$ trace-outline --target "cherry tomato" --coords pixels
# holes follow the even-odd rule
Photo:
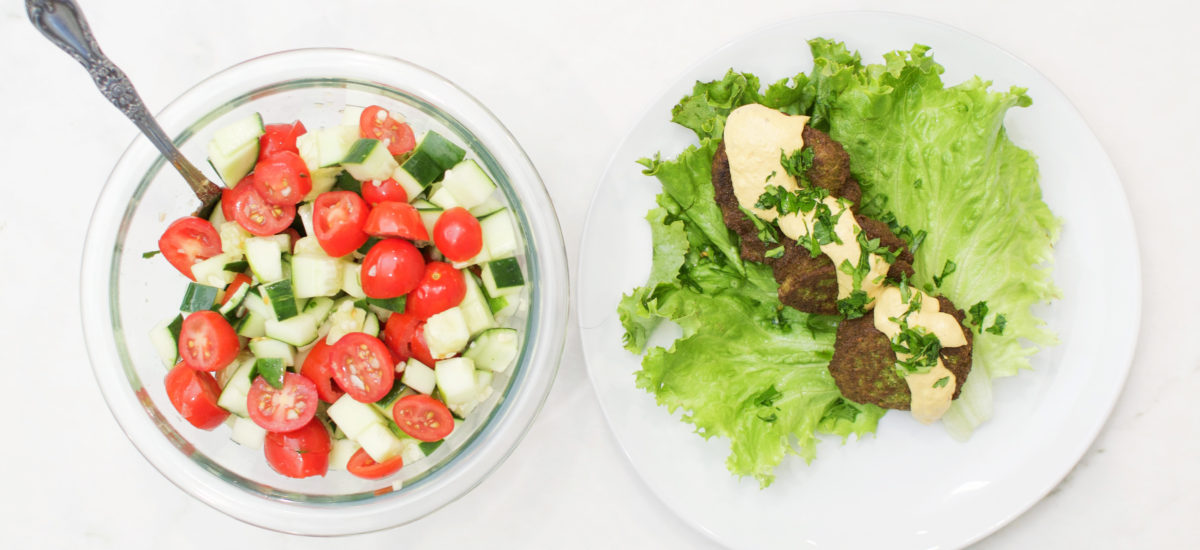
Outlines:
[[[380,203],[390,201],[408,203],[407,191],[394,179],[390,178],[382,181],[372,181],[363,183],[361,188],[362,196],[370,205],[374,206]]]
[[[288,477],[299,478],[314,476],[324,476],[328,469],[328,460],[331,444],[328,432],[322,423],[315,418],[296,431],[285,432],[267,432],[264,443],[264,454],[269,465],[277,472]]]
[[[428,232],[418,212],[414,206],[405,202],[386,201],[378,204],[371,210],[363,230],[369,235],[380,237],[397,237],[417,241],[429,241]]]
[[[348,462],[346,468],[350,473],[361,478],[370,479],[377,479],[385,477],[399,471],[403,466],[403,461],[401,456],[396,456],[381,463],[375,462],[366,451],[360,448],[355,453]]]
[[[449,409],[441,402],[427,395],[409,395],[398,400],[393,407],[392,415],[397,425],[408,435],[425,442],[439,441],[451,433],[454,427],[453,417]]]
[[[331,346],[327,345],[325,338],[319,338],[317,342],[309,352],[301,366],[300,374],[314,382],[318,396],[324,402],[333,403],[345,393],[332,381],[333,371],[330,354]]]
[[[164,232],[158,241],[159,250],[170,264],[190,279],[195,279],[191,269],[194,264],[222,253],[220,236],[214,227],[206,220],[191,216],[186,216],[173,222]]]
[[[216,404],[221,390],[212,375],[194,370],[181,362],[169,371],[165,379],[165,387],[169,400],[178,412],[192,425],[205,430],[210,430],[222,424],[230,413]]]
[[[224,306],[228,302],[241,286],[251,284],[252,280],[250,277],[242,273],[239,273],[235,275],[233,280],[226,288],[222,299],[220,305]]]
[[[236,186],[232,191],[234,215],[233,219],[247,231],[254,235],[261,236],[269,236],[279,233],[291,225],[295,218],[296,208],[292,205],[281,205],[269,204],[258,191],[255,185],[249,184]]]
[[[306,133],[306,128],[299,120],[289,124],[271,124],[265,126],[264,133],[260,138],[259,160],[264,159],[279,151],[287,151],[298,153],[296,138]]]
[[[379,241],[366,254],[361,269],[361,279],[363,291],[368,297],[380,299],[394,298],[409,293],[417,286],[424,272],[425,260],[415,246],[406,240],[393,238]]]
[[[227,320],[216,311],[207,310],[190,313],[182,322],[178,344],[178,350],[183,363],[192,368],[203,371],[216,371],[228,366],[237,356],[240,346],[237,334]]]
[[[411,357],[416,359],[428,367],[433,368],[436,366],[436,360],[432,358],[432,355],[428,348],[424,333],[425,323],[421,322],[414,331],[410,346]]]
[[[394,382],[394,365],[387,347],[378,339],[365,333],[358,332],[345,335],[334,344],[330,353],[334,379],[341,388],[355,400],[366,403],[378,401],[390,391]]]
[[[482,231],[478,220],[463,207],[455,207],[443,212],[435,222],[433,234],[433,241],[440,252],[449,260],[459,262],[467,261],[479,253],[482,248]]]
[[[418,325],[422,320],[407,311],[403,313],[394,313],[388,317],[382,333],[382,339],[392,354],[393,362],[398,364],[408,360],[411,355],[411,341]]]
[[[449,264],[444,262],[429,262],[426,266],[423,276],[416,289],[410,292],[406,298],[405,311],[410,313],[423,320],[460,304],[465,296],[466,292],[466,285],[464,275]]]
[[[312,420],[316,412],[318,401],[317,388],[314,382],[299,374],[284,372],[283,388],[277,389],[272,386],[261,375],[256,378],[247,395],[247,407],[251,420],[264,429],[274,432],[286,432],[299,429]]]
[[[278,151],[258,162],[254,168],[253,181],[255,187],[267,203],[277,205],[296,205],[308,194],[312,187],[311,176],[305,163],[297,153],[290,151]]]
[[[362,229],[368,217],[369,206],[359,195],[351,191],[334,191],[320,194],[314,202],[313,219],[313,230],[318,243],[326,253],[332,257],[341,257],[359,248],[367,241],[368,235]]]
[[[249,174],[231,187],[227,187],[222,189],[221,207],[223,216],[226,221],[235,221],[235,216],[234,200],[235,201],[234,189],[244,184],[252,184],[253,178],[253,174]]]
[[[413,149],[416,143],[414,134],[410,126],[391,117],[388,111],[379,106],[372,106],[364,109],[360,117],[360,135],[365,138],[387,140],[389,153],[393,155],[400,155]]]

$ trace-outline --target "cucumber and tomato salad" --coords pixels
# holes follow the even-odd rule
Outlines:
[[[258,113],[216,132],[209,146],[210,164],[226,184],[219,207],[209,220],[188,216],[171,223],[157,242],[164,258],[190,281],[176,316],[151,331],[150,338],[168,368],[164,387],[173,406],[190,424],[207,431],[229,423],[233,441],[261,449],[270,466],[289,477],[323,476],[333,467],[370,480],[392,475],[453,433],[456,423],[492,394],[491,379],[515,362],[521,340],[516,330],[502,325],[517,309],[524,284],[512,214],[494,195],[496,184],[459,146],[431,130],[418,139],[410,126],[379,106],[360,110],[347,108],[341,125],[309,131],[302,122],[264,125]]]

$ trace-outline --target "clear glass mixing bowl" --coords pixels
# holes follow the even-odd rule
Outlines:
[[[402,470],[400,488],[393,489],[394,480],[364,480],[338,471],[321,478],[291,479],[278,475],[268,467],[261,452],[231,442],[227,426],[210,432],[195,429],[178,415],[166,397],[162,382],[166,372],[147,336],[149,329],[174,315],[187,282],[161,258],[144,259],[142,253],[157,249],[157,238],[171,221],[192,211],[198,203],[183,181],[144,137],[136,138],[115,166],[96,205],[87,236],[81,278],[83,326],[94,373],[110,409],[130,440],[156,469],[189,494],[239,520],[267,528],[298,534],[333,535],[372,531],[409,522],[440,508],[474,488],[511,453],[544,402],[556,372],[565,339],[569,297],[566,258],[560,228],[550,199],[531,161],[499,120],[465,91],[430,71],[399,59],[342,49],[312,49],[283,52],[249,60],[208,78],[183,94],[157,116],[160,123],[188,158],[200,165],[206,156],[206,145],[215,130],[256,110],[268,123],[302,119],[310,129],[339,123],[341,107],[379,104],[404,115],[418,134],[430,128],[468,146],[469,152],[496,180],[515,215],[524,244],[520,256],[528,281],[523,312],[509,323],[522,331],[523,349],[516,365],[492,381],[495,391],[437,451]]]

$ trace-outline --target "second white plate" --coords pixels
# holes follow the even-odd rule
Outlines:
[[[1062,93],[1037,71],[993,45],[957,29],[915,18],[883,13],[839,13],[797,19],[757,31],[726,46],[690,69],[655,102],[618,150],[595,195],[582,238],[578,281],[579,319],[588,371],[612,430],[639,474],[658,497],[689,524],[730,547],[905,548],[960,547],[988,535],[1023,512],[1055,486],[1079,459],[1106,420],[1129,370],[1140,314],[1140,274],[1133,223],[1118,177],[1095,136]],[[1011,111],[1006,121],[1011,139],[1038,155],[1045,200],[1065,224],[1055,252],[1055,277],[1064,297],[1041,312],[1062,343],[1035,356],[1033,372],[995,382],[995,416],[966,443],[957,442],[938,427],[925,427],[898,413],[885,416],[875,436],[841,445],[837,440],[824,440],[812,465],[790,456],[778,470],[775,484],[762,491],[753,479],[735,480],[724,467],[729,441],[717,438],[706,441],[633,384],[641,357],[623,350],[616,308],[622,294],[645,282],[651,260],[650,232],[643,218],[661,188],[634,161],[659,151],[668,159],[696,140],[693,133],[669,122],[670,108],[699,80],[719,79],[729,68],[757,74],[766,83],[812,69],[806,40],[817,36],[843,40],[868,62],[878,62],[882,53],[919,43],[932,46],[948,86],[978,73],[1003,90],[1012,84],[1027,87],[1035,105]]]

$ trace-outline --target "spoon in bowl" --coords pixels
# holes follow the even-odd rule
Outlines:
[[[182,155],[152,116],[126,75],[103,53],[93,37],[85,18],[73,0],[25,0],[27,13],[34,26],[55,45],[69,54],[86,69],[101,93],[134,123],[180,173],[202,203],[193,215],[206,218],[221,195],[221,188],[213,183]]]

